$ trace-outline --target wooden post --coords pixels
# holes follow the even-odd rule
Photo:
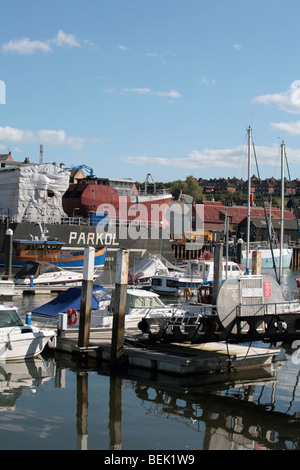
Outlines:
[[[81,297],[80,312],[79,330],[78,343],[78,347],[87,347],[89,343],[90,333],[90,325],[92,305],[93,283],[94,265],[94,261],[95,249],[92,247],[88,247],[84,249],[84,259],[83,276]]]
[[[219,290],[222,284],[222,271],[223,265],[222,267],[223,253],[223,243],[217,243],[215,248],[214,255],[214,271],[213,292],[213,305],[216,305],[217,301],[217,298]]]
[[[77,450],[87,450],[88,448],[87,444],[88,438],[88,372],[78,372],[77,375],[77,411],[76,415],[77,423]]]
[[[113,321],[111,355],[111,368],[118,369],[121,367],[122,362],[124,338],[124,329],[126,305],[128,274],[129,252],[124,250],[119,250],[117,254],[116,276]]]
[[[12,273],[12,248],[13,232],[11,229],[7,229],[6,232],[6,248],[5,267],[5,275],[9,278],[11,277]]]
[[[255,251],[253,252],[252,253],[252,274],[255,275],[260,275],[261,273],[261,251]]]
[[[121,450],[122,446],[121,420],[122,418],[122,378],[115,375],[116,374],[111,374],[110,379],[109,405],[109,429],[110,439],[109,450]]]

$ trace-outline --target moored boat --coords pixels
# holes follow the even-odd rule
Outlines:
[[[50,285],[82,285],[83,276],[82,272],[70,271],[50,263],[46,263],[31,261],[27,261],[19,271],[15,275],[13,279],[15,285],[23,286]],[[95,272],[94,279],[98,276]]]
[[[179,296],[186,295],[196,295],[199,287],[206,284],[212,284],[214,279],[214,261],[212,257],[206,257],[187,261],[187,265],[184,273],[175,273],[168,275],[157,275],[152,277],[152,281],[151,290],[158,293],[170,294]],[[223,259],[222,262],[222,280],[229,278],[239,278],[243,273],[240,267],[237,263]]]
[[[280,248],[274,247],[272,249],[259,244],[257,244],[252,250],[250,246],[248,262],[249,262],[249,268],[253,267],[252,266],[252,255],[254,251],[260,251],[261,255],[261,265],[262,269],[269,268],[273,269],[275,263],[276,268],[279,268],[280,264],[280,256],[282,256],[282,268],[285,269],[290,267],[293,252],[293,248],[284,247],[280,254]],[[242,250],[242,256],[241,263],[246,265],[247,258],[247,254],[246,250]]]
[[[78,252],[70,250],[64,250],[65,243],[61,241],[48,239],[44,235],[39,238],[30,240],[26,239],[14,239],[12,242],[13,246],[12,257],[12,267],[19,267],[23,266],[25,262],[30,261],[51,263],[57,266],[67,269],[83,269],[84,259],[84,249]],[[104,267],[107,249],[104,247],[99,249],[95,249],[95,254],[94,265],[97,267]],[[0,253],[0,265],[5,265],[6,253]]]
[[[19,315],[17,308],[8,305],[0,304],[0,361],[20,360],[34,357],[38,355],[43,351],[47,344],[51,347],[55,347],[56,335],[53,329],[44,328],[40,328],[30,325],[24,324]]]

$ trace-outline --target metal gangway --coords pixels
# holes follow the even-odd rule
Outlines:
[[[153,319],[144,318],[142,331],[148,333],[150,341],[176,342],[204,343],[208,342],[223,341],[234,343],[261,341],[269,343],[284,342],[292,342],[300,338],[300,301],[284,301],[280,286],[268,276],[257,276],[240,279],[225,281],[220,289],[215,306],[199,306],[198,311],[179,313],[158,322]]]

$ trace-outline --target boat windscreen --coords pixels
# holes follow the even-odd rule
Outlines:
[[[28,262],[23,265],[23,267],[14,275],[15,279],[24,279],[30,276],[34,276],[36,274],[38,267],[39,266],[35,263]]]
[[[0,313],[0,328],[9,327],[19,326],[23,326],[23,324],[16,310],[12,309],[7,309],[9,310],[1,310]]]

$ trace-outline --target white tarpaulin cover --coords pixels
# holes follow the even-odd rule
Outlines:
[[[66,216],[62,207],[62,197],[69,186],[69,172],[60,170],[62,169],[52,164],[41,164],[39,165],[27,165],[12,169],[0,171],[0,195],[1,201],[0,206],[10,208],[11,214],[17,223],[23,220],[31,222],[60,222],[61,217]]]

